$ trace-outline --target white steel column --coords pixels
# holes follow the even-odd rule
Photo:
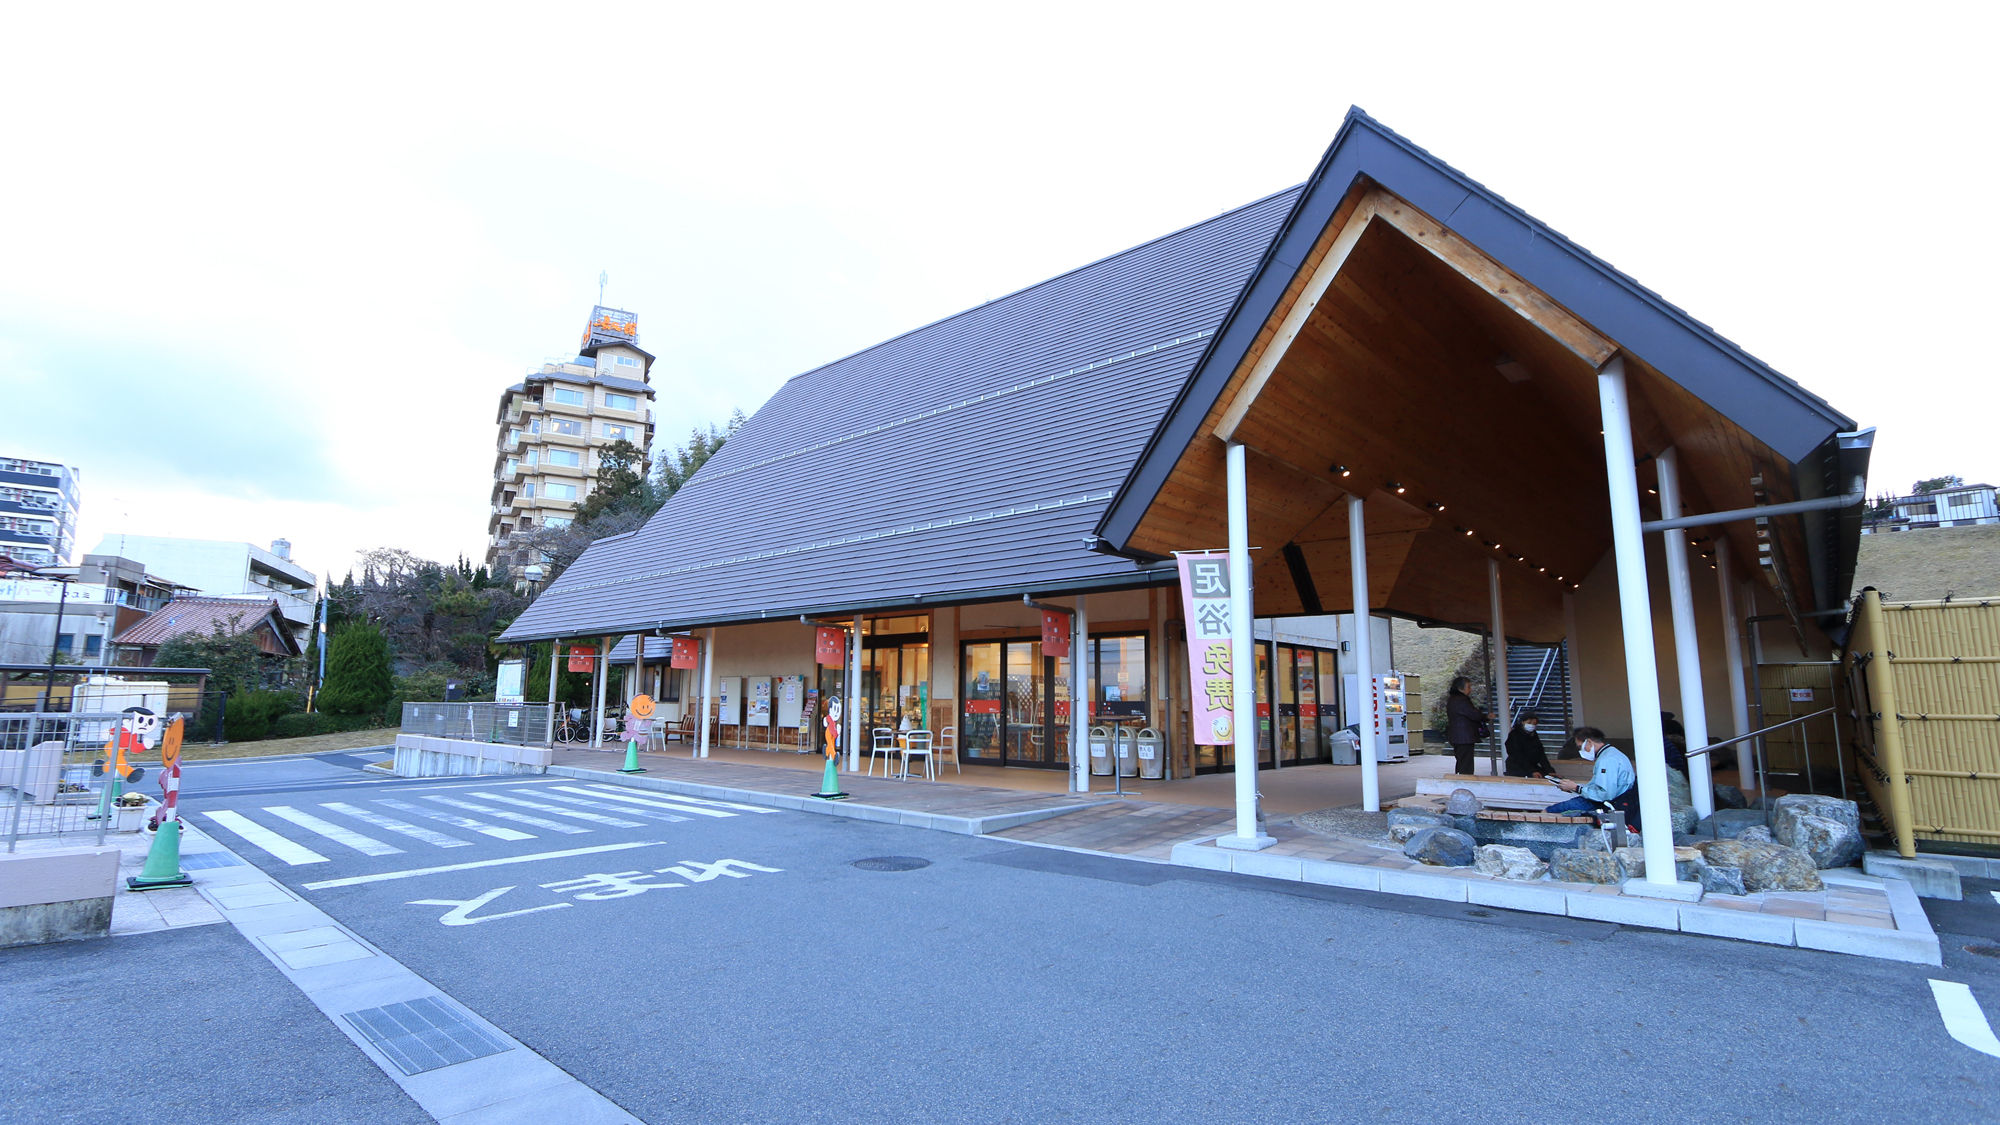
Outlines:
[[[1584,724],[1578,669],[1578,643],[1579,633],[1577,625],[1574,593],[1564,591],[1562,598],[1565,632],[1565,656],[1569,695],[1568,727],[1571,731]]]
[[[1252,577],[1248,537],[1246,450],[1243,444],[1232,442],[1227,445],[1227,512],[1231,609],[1234,765],[1237,822],[1234,835],[1219,838],[1218,845],[1244,850],[1260,850],[1276,842],[1259,831],[1257,777],[1259,759],[1257,741],[1255,639],[1253,635]]]
[[[1495,697],[1495,733],[1503,756],[1505,740],[1511,732],[1511,691],[1508,673],[1507,644],[1498,560],[1489,556],[1488,560],[1490,608],[1490,620],[1493,642]],[[1502,773],[1499,755],[1492,760],[1492,772],[1496,777]]]
[[[713,688],[713,655],[717,630],[710,628],[703,648],[700,691],[699,736],[698,757],[707,758],[710,752],[711,699]]]
[[[1357,697],[1365,713],[1358,716],[1361,741],[1359,749],[1362,783],[1362,809],[1369,812],[1380,811],[1380,797],[1378,752],[1374,733],[1378,719],[1373,688],[1372,626],[1365,532],[1365,506],[1362,497],[1349,495],[1348,502],[1352,594],[1354,613],[1354,657],[1357,679]]]
[[[554,744],[556,717],[561,704],[557,701],[557,690],[558,662],[562,646],[559,640],[553,638],[550,642],[551,647],[548,689],[546,700],[549,705],[546,740],[553,749]]]
[[[1086,596],[1079,594],[1075,598],[1071,638],[1070,675],[1070,752],[1075,792],[1087,794],[1090,790],[1088,743],[1090,716],[1088,712],[1088,622]],[[1114,753],[1112,760],[1114,770],[1118,767]]]
[[[608,688],[608,661],[611,650],[612,638],[604,637],[599,639],[594,666],[594,703],[592,719],[592,749],[602,748],[606,695]]]
[[[865,726],[862,705],[862,668],[864,645],[864,617],[858,613],[854,619],[851,632],[852,640],[846,691],[847,700],[846,707],[849,732],[847,752],[847,770],[852,773],[860,768],[860,742]]]
[[[1706,705],[1685,530],[1676,528],[1664,531],[1665,558],[1673,622],[1683,728],[1688,751],[1709,745]],[[1683,514],[1678,478],[1677,451],[1670,446],[1655,459],[1663,519],[1677,518]],[[1688,757],[1689,779],[1693,806],[1703,818],[1714,812],[1710,765],[1707,754]]]
[[[1734,729],[1731,736],[1739,737],[1750,733],[1746,672],[1743,650],[1743,639],[1736,604],[1736,593],[1730,547],[1726,537],[1717,540],[1717,568],[1724,636],[1724,643]],[[1745,746],[1740,742],[1736,748],[1740,762]]]
[[[1599,370],[1598,379],[1628,691],[1635,749],[1635,765],[1648,884],[1670,886],[1677,884],[1654,642],[1626,379],[1622,357],[1614,356]]]

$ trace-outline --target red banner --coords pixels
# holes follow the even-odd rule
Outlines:
[[[816,629],[816,658],[818,665],[828,667],[843,667],[846,661],[845,629],[822,626]]]
[[[1070,615],[1059,611],[1042,610],[1042,623],[1041,656],[1066,657],[1070,655]]]
[[[596,651],[595,646],[583,645],[571,645],[569,651],[569,658],[567,664],[567,671],[574,673],[587,673],[592,671],[594,666],[593,661]]]
[[[698,639],[691,637],[673,637],[672,642],[672,651],[670,659],[670,667],[677,669],[698,669],[700,652]]]
[[[965,704],[966,713],[976,715],[997,715],[1001,713],[1001,700],[967,700]]]

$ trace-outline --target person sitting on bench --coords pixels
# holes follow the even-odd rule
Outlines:
[[[1580,783],[1560,777],[1549,779],[1560,788],[1580,795],[1549,806],[1543,811],[1555,814],[1599,813],[1607,806],[1625,813],[1628,830],[1638,830],[1638,805],[1635,785],[1636,775],[1632,764],[1622,752],[1609,745],[1603,732],[1595,727],[1579,727],[1573,733],[1582,757],[1594,765],[1593,775],[1588,782]]]
[[[1505,773],[1509,776],[1527,778],[1556,776],[1556,770],[1548,761],[1545,749],[1536,732],[1538,720],[1533,713],[1528,713],[1518,721],[1505,741],[1506,761]]]

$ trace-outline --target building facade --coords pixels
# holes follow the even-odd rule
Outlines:
[[[508,388],[499,404],[486,564],[497,571],[502,563],[517,572],[543,561],[520,537],[569,524],[595,484],[603,449],[624,440],[649,456],[654,427],[654,389],[649,385],[653,356],[640,348],[635,315],[630,312],[595,306],[575,358],[546,361],[523,382]]]
[[[269,551],[244,542],[207,540],[111,533],[102,538],[95,553],[141,559],[151,572],[168,575],[187,589],[209,597],[275,601],[295,640],[302,643],[317,611],[317,575],[291,560],[289,540],[273,540]]]
[[[191,592],[178,583],[152,573],[139,561],[113,556],[86,553],[77,567],[52,567],[35,577],[0,578],[0,664],[39,664],[48,661],[52,650],[65,658],[95,666],[108,664],[112,637],[144,621],[178,593]]]
[[[66,565],[73,551],[80,504],[80,469],[55,463],[20,458],[0,458],[0,554],[32,566]]]
[[[1895,532],[1942,527],[1969,526],[2000,523],[2000,498],[1996,498],[1996,486],[1982,483],[1958,486],[1888,499],[1869,512],[1864,533]]]

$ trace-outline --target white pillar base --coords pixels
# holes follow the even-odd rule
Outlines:
[[[1681,881],[1669,883],[1656,883],[1641,878],[1624,881],[1621,888],[1622,893],[1629,896],[1685,902],[1697,902],[1704,896],[1701,883]]]
[[[1277,843],[1274,837],[1263,835],[1247,838],[1233,834],[1220,836],[1215,842],[1216,846],[1233,850],[1258,851],[1271,847]]]

